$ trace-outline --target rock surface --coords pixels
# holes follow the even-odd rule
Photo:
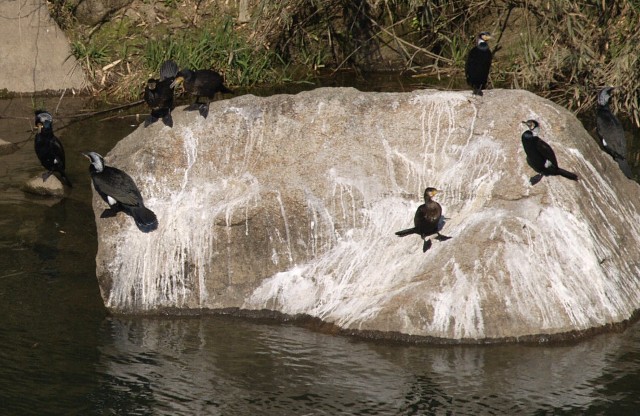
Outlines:
[[[65,189],[63,184],[56,176],[52,175],[49,176],[46,181],[43,181],[42,176],[39,175],[29,180],[23,185],[22,189],[26,192],[38,195],[50,197],[60,197],[64,196]]]
[[[94,25],[99,23],[106,19],[109,15],[117,11],[128,4],[133,3],[129,0],[86,0],[79,2],[75,11],[75,16],[81,24]]]
[[[173,113],[174,129],[157,123],[145,129],[141,127],[120,142],[106,157],[107,162],[130,173],[161,223],[154,233],[140,233],[130,217],[98,218],[107,205],[93,194],[98,235],[97,274],[106,306],[117,312],[235,308],[310,315],[347,330],[369,331],[470,342],[478,340],[511,340],[586,330],[626,320],[640,307],[640,194],[636,183],[627,179],[569,111],[526,91],[488,90],[481,99],[466,92],[417,91],[409,93],[365,93],[349,88],[329,89],[263,98],[247,95],[212,103],[208,119],[178,107]],[[549,176],[533,187],[528,180],[535,172],[527,165],[521,143],[522,121],[532,117],[541,123],[541,136],[554,147],[561,166],[580,175],[580,182]],[[412,226],[413,216],[427,185],[443,190],[437,197],[447,219],[442,233],[454,237],[422,253],[419,236],[396,237],[393,232]]]
[[[0,79],[0,89],[16,92],[39,92],[48,90],[81,89],[86,85],[85,75],[71,53],[68,40],[64,34],[50,17],[46,2],[42,0],[13,0],[0,2],[0,15],[2,19],[0,26],[0,71],[3,75]]]

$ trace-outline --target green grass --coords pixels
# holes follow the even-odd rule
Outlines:
[[[130,20],[122,14],[95,28],[79,28],[79,32],[70,34],[73,52],[90,76],[97,91],[118,95],[122,98],[138,98],[144,82],[149,76],[157,76],[161,63],[171,58],[183,68],[216,70],[224,75],[230,87],[310,79],[319,68],[386,69],[387,55],[380,53],[385,44],[397,54],[391,67],[425,73],[447,71],[461,73],[474,35],[481,29],[493,33],[492,48],[503,47],[494,56],[491,79],[505,85],[533,90],[577,112],[590,111],[593,107],[598,89],[605,85],[617,85],[615,109],[630,116],[640,125],[640,61],[636,52],[640,37],[640,0],[583,1],[569,0],[555,3],[544,0],[453,0],[445,2],[426,2],[418,0],[365,0],[361,2],[346,2],[342,0],[256,0],[250,24],[237,25],[232,18],[221,13],[219,4],[194,0],[164,0],[155,3],[166,8],[159,16],[168,20],[160,24]],[[70,1],[52,0],[53,9],[64,22],[70,23]]]
[[[100,45],[95,42],[90,42],[88,43],[78,40],[71,43],[71,50],[76,59],[82,63],[88,71],[89,73],[93,73],[97,67],[100,67],[109,62],[109,56],[108,45]]]
[[[227,18],[220,24],[206,27],[196,33],[187,33],[176,36],[166,36],[161,39],[150,39],[146,46],[143,54],[145,66],[151,73],[157,74],[162,63],[170,59],[175,61],[181,68],[200,69],[213,69],[225,73],[226,81],[229,85],[242,86],[247,86],[259,83],[278,82],[282,80],[286,71],[286,66],[276,53],[262,48],[256,48],[245,41],[237,32],[231,19]]]

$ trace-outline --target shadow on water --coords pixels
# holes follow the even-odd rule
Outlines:
[[[417,346],[369,342],[311,331],[284,323],[275,325],[219,316],[150,318],[109,316],[103,307],[95,276],[96,234],[87,161],[78,151],[93,150],[105,154],[144,119],[133,116],[147,111],[141,106],[105,121],[95,118],[73,123],[58,132],[67,152],[68,173],[75,186],[64,199],[50,199],[27,195],[19,188],[24,181],[43,172],[32,149],[30,99],[0,101],[3,140],[25,143],[12,155],[0,156],[0,316],[0,413],[27,415],[194,415],[323,415],[352,414],[356,415],[493,414],[632,414],[640,404],[640,322],[620,334],[601,334],[571,346]],[[356,81],[335,79],[325,82],[335,86],[350,85],[367,91],[408,91],[424,86],[423,81],[405,77],[393,88],[379,78]],[[62,106],[70,115],[87,106],[82,99],[72,99]],[[251,91],[258,96],[313,88],[309,85],[298,85],[295,89]],[[638,147],[635,130],[629,143],[637,163]],[[50,99],[46,107],[55,108],[58,99]]]

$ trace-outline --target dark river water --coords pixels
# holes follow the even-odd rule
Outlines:
[[[0,158],[0,391],[0,415],[450,415],[518,414],[617,415],[640,415],[640,324],[636,323],[619,333],[603,334],[567,345],[441,346],[409,345],[375,342],[322,333],[285,323],[255,321],[221,316],[185,317],[130,317],[109,315],[103,306],[95,276],[96,237],[87,160],[77,152],[92,149],[104,154],[140,122],[134,117],[104,119],[113,113],[66,125],[71,119],[60,118],[55,125],[67,151],[68,174],[75,186],[65,199],[53,200],[28,195],[20,189],[22,182],[43,172],[33,151],[31,99],[0,101],[0,139],[23,143],[17,152]],[[86,105],[78,99],[64,99],[61,114],[76,114]],[[51,110],[59,104],[56,98],[42,101]]]

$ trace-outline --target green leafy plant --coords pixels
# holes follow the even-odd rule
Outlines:
[[[278,63],[283,63],[274,52],[261,48],[252,47],[243,38],[239,36],[234,28],[232,20],[227,18],[221,24],[209,26],[196,33],[188,33],[178,36],[166,36],[162,39],[158,40],[151,39],[146,46],[143,54],[146,67],[153,73],[157,73],[163,62],[170,59],[174,60],[181,68],[202,69],[213,69],[224,72],[229,84],[243,86],[266,82],[276,82],[282,77],[277,74],[282,72],[282,67],[277,72],[274,67]]]
[[[77,60],[83,63],[91,74],[96,68],[107,63],[109,58],[108,51],[108,45],[97,45],[92,42],[85,42],[78,40],[71,43],[71,52]]]

